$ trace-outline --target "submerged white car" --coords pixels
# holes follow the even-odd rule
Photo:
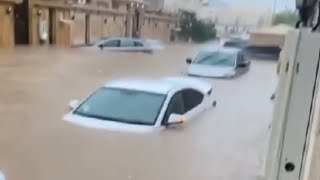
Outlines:
[[[93,46],[89,47],[81,48],[84,49],[97,49],[110,51],[131,52],[137,52],[152,53],[153,51],[165,49],[165,45],[160,41],[159,40],[145,39],[134,38],[126,37],[112,37],[108,38],[104,38],[96,42]]]
[[[82,126],[92,128],[120,131],[139,132],[148,132],[183,123],[194,119],[204,111],[213,106],[216,106],[216,102],[211,99],[212,90],[212,86],[205,82],[193,78],[183,77],[170,77],[161,79],[143,79],[137,78],[117,80],[109,83],[100,88],[82,101],[74,100],[70,102],[71,112],[64,116],[64,120]]]
[[[0,180],[6,180],[5,176],[2,172],[1,170],[0,172]]]
[[[189,64],[188,69],[188,75],[205,77],[222,78],[230,78],[238,76],[245,73],[249,70],[250,65],[250,61],[246,58],[242,50],[237,48],[214,47],[216,48],[205,48],[199,51],[193,58],[189,58],[185,61]]]

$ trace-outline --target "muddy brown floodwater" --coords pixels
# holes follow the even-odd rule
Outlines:
[[[232,80],[218,80],[206,79],[214,85],[214,92],[218,102],[217,108],[205,114],[196,121],[184,125],[179,128],[144,135],[112,132],[84,128],[62,121],[63,114],[67,112],[69,100],[83,97],[105,82],[115,78],[130,76],[148,76],[157,77],[165,75],[185,75],[185,58],[192,54],[195,47],[190,45],[172,45],[167,49],[152,55],[99,52],[84,52],[73,50],[42,49],[32,48],[20,48],[0,52],[0,165],[9,180],[161,180],[234,180],[252,180],[257,178],[262,169],[262,158],[265,151],[266,137],[272,114],[272,103],[268,99],[275,88],[276,78],[275,70],[276,64],[270,61],[253,61],[250,72],[242,77]]]

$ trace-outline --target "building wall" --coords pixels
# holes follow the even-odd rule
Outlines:
[[[73,24],[72,23],[70,28],[71,32],[71,45],[75,46],[80,45],[85,45],[86,43],[86,13],[82,12],[73,12],[72,15],[74,17]]]
[[[88,25],[89,25],[87,33],[88,39],[88,44],[92,44],[98,40],[102,37],[102,15],[96,14],[92,14],[90,15],[88,21],[89,19]]]
[[[65,19],[69,20],[71,19],[71,15],[70,11],[62,10],[54,10],[53,15],[53,32],[53,43],[59,46],[63,46],[68,47],[72,44],[71,37],[71,23],[67,23],[63,22],[60,21],[60,17],[62,17]]]
[[[148,4],[148,9],[153,10],[163,10],[165,5],[165,0],[145,0]]]
[[[102,37],[127,36],[131,37],[132,36],[148,38],[160,39],[168,42],[170,38],[170,24],[174,24],[172,20],[173,18],[166,14],[153,12],[145,12],[143,4],[136,4],[132,6],[127,6],[126,1],[121,1],[121,2],[117,9],[111,9],[107,7],[95,5],[91,2],[91,5],[78,6],[74,6],[63,1],[53,0],[29,0],[29,4],[27,12],[29,18],[28,23],[28,35],[29,43],[33,45],[45,45],[52,44],[62,46],[74,46],[92,44]],[[14,46],[14,16],[13,12],[7,14],[6,9],[11,6],[7,3],[2,5],[0,0],[0,18],[1,22],[0,29],[0,45],[3,44]],[[40,24],[47,28],[47,32],[48,38],[45,40],[41,40],[40,31]],[[144,19],[149,19],[145,24]],[[139,22],[137,19],[139,16]]]
[[[30,22],[29,26],[31,34],[30,43],[35,45],[40,44],[40,23],[43,22],[47,24],[48,27],[49,25],[49,9],[47,8],[32,8],[31,11],[32,11],[30,17],[31,15],[32,20]],[[47,40],[42,43],[47,44],[49,43],[49,39]],[[48,29],[50,28],[49,26]]]
[[[14,19],[13,8],[13,4],[5,4],[0,2],[0,47],[10,47],[14,46]],[[11,13],[6,11],[10,9],[11,9]]]
[[[141,35],[144,38],[160,39],[166,42],[168,42],[170,41],[171,29],[172,25],[173,27],[173,22],[172,22],[165,20],[150,18],[146,17],[148,18],[145,18],[143,23]]]
[[[125,16],[113,15],[109,15],[91,14],[89,20],[89,32],[88,37],[89,41],[88,44],[91,44],[95,42],[103,37],[118,36],[125,36],[126,25],[125,22],[126,18]]]

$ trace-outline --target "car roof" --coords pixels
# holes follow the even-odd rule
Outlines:
[[[172,76],[174,77],[166,77],[157,79],[155,78],[126,78],[115,80],[111,82],[105,84],[104,87],[111,88],[129,89],[133,90],[142,91],[159,94],[164,94],[164,95],[168,94],[170,90],[176,89],[180,89],[189,88],[194,89],[205,94],[212,90],[213,86],[209,83],[205,81],[190,77],[184,77],[176,76],[178,77]]]
[[[207,47],[200,49],[200,52],[225,52],[236,53],[242,50],[239,48],[231,47],[227,47],[215,46],[213,47]]]
[[[174,88],[178,88],[182,86],[182,84],[172,82],[165,79],[145,78],[125,78],[127,79],[123,79],[115,80],[111,82],[105,84],[104,87],[112,88],[129,89],[140,91],[142,91],[159,94],[167,94],[170,90]]]
[[[129,40],[142,41],[146,41],[144,39],[131,37],[110,37],[103,39],[104,38],[100,39],[104,41],[109,40],[113,40],[117,39],[118,40]]]

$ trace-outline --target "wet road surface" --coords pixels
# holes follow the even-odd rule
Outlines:
[[[0,56],[0,165],[9,180],[55,180],[59,179],[72,180],[125,180],[129,179],[144,180],[199,180],[252,180],[257,178],[262,168],[262,156],[265,151],[266,136],[272,115],[272,103],[269,99],[275,88],[276,81],[275,62],[269,61],[253,61],[250,73],[234,80],[218,80],[208,79],[214,86],[214,92],[218,102],[217,108],[205,114],[197,120],[177,128],[144,135],[103,131],[91,129],[87,129],[62,121],[62,115],[67,112],[69,100],[83,97],[106,81],[116,78],[130,76],[148,76],[157,77],[165,75],[183,75],[186,67],[185,58],[193,54],[194,46],[185,46],[175,45],[166,50],[152,55],[98,52],[81,52],[74,50],[65,51],[61,50],[20,48],[9,51],[1,51]]]

